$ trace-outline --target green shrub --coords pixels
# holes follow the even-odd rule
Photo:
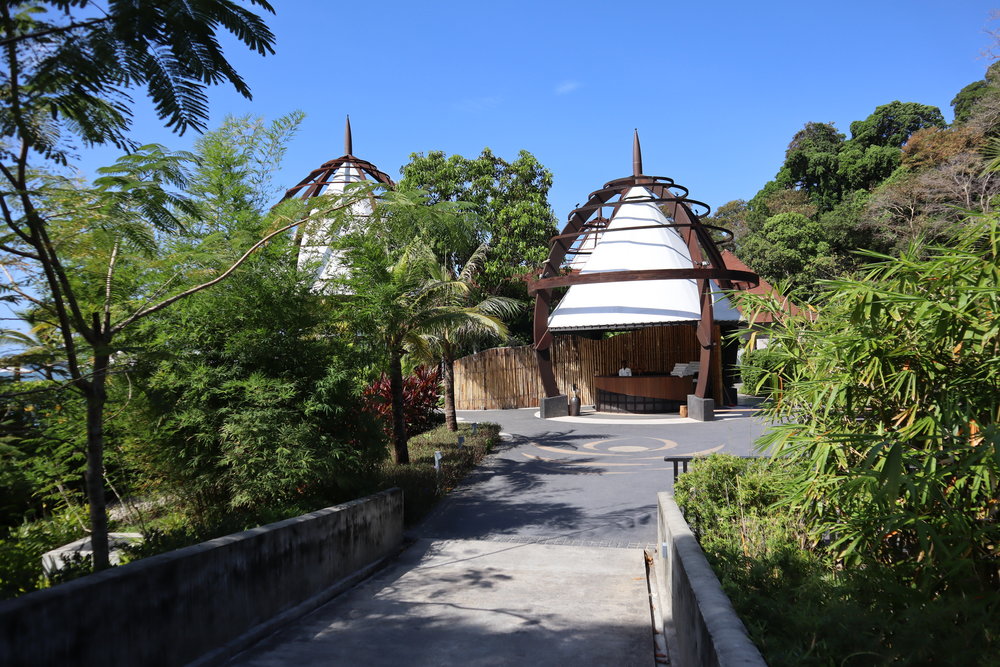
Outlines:
[[[449,431],[446,426],[440,426],[411,439],[409,443],[411,463],[402,465],[386,463],[376,471],[377,490],[398,486],[404,491],[405,523],[412,526],[427,514],[440,499],[461,482],[464,477],[487,456],[499,440],[500,425],[489,423],[480,423],[474,436],[470,424],[460,423],[458,433]],[[443,455],[440,473],[434,469],[434,451],[441,451]],[[457,446],[458,436],[464,438],[464,447]]]
[[[374,421],[362,408],[360,379],[365,373],[350,336],[341,334],[320,301],[310,291],[310,282],[297,272],[289,250],[269,246],[268,253],[252,259],[244,272],[214,289],[199,294],[144,322],[141,340],[147,355],[135,370],[141,389],[119,424],[129,457],[146,483],[144,493],[170,496],[200,524],[226,523],[227,515],[252,516],[269,507],[300,506],[342,497],[351,479],[384,458],[385,443]]]
[[[41,559],[44,553],[54,548],[84,537],[85,531],[81,522],[86,519],[86,509],[79,507],[72,507],[45,519],[23,523],[9,528],[0,543],[0,598],[12,597],[44,587],[49,583],[43,573]],[[85,574],[74,567],[74,575]]]
[[[861,278],[827,282],[815,317],[782,315],[780,302],[763,302],[777,320],[770,332],[773,369],[763,383],[780,384],[781,392],[771,400],[761,417],[775,424],[758,444],[773,453],[802,462],[796,483],[789,487],[788,498],[800,509],[814,537],[829,536],[838,558],[849,568],[888,566],[897,570],[898,579],[931,594],[945,589],[1000,592],[1000,413],[997,409],[1000,381],[1000,217],[994,214],[969,217],[946,248],[915,244],[895,258],[875,254]]]
[[[748,557],[760,557],[789,543],[794,545],[804,538],[802,525],[787,512],[776,512],[774,506],[781,498],[782,483],[790,474],[769,459],[745,459],[725,454],[714,454],[706,458],[696,460],[688,473],[681,476],[675,485],[676,498],[687,520],[703,542],[720,540],[725,543],[734,542],[740,545],[742,554]]]
[[[782,358],[777,351],[770,348],[762,348],[745,351],[741,357],[740,366],[743,393],[756,396],[770,396],[774,390],[778,389],[774,382],[775,373],[778,369],[777,364]]]
[[[726,455],[714,455],[694,463],[690,471],[679,478],[675,487],[676,497],[730,599],[768,663],[774,667],[845,665],[853,666],[950,664],[959,665],[997,665],[1000,654],[1000,601],[985,592],[977,596],[954,591],[927,593],[899,580],[892,568],[871,563],[862,568],[845,568],[821,545],[811,544],[800,516],[784,499],[798,466],[790,461],[769,459],[746,460]]]

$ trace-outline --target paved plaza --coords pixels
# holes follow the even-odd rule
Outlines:
[[[535,541],[582,546],[640,547],[654,543],[656,534],[654,518],[656,492],[672,489],[673,465],[664,461],[664,456],[691,456],[722,452],[738,455],[753,454],[753,443],[763,432],[763,424],[752,417],[751,407],[718,409],[716,422],[700,422],[669,415],[610,415],[594,413],[546,420],[538,419],[536,409],[459,412],[465,421],[499,423],[507,435],[502,446],[414,532],[421,537],[510,541]]]

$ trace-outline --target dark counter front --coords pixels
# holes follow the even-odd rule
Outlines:
[[[682,404],[686,403],[687,395],[694,392],[694,376],[678,377],[665,375],[605,376],[594,376],[594,387],[596,391],[595,404],[596,410],[606,412],[653,413],[676,412]]]

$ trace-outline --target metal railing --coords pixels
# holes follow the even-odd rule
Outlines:
[[[673,464],[673,481],[676,482],[680,474],[687,473],[690,462],[706,458],[702,456],[665,456],[664,461]],[[764,457],[749,455],[737,456],[737,458],[746,459],[757,459]]]

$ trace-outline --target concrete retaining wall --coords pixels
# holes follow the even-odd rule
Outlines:
[[[402,540],[403,500],[400,489],[393,489],[359,500],[149,558],[0,603],[0,665],[45,664],[132,665],[180,665],[199,659],[221,659],[271,628],[275,618],[316,606],[333,596],[347,577],[396,552]]]
[[[671,663],[680,667],[730,667],[738,665],[766,666],[761,654],[749,638],[745,627],[737,615],[671,494],[662,492],[658,496],[658,542],[661,546],[655,562],[661,604],[666,610],[664,622],[673,628],[664,628],[664,633],[672,637]]]

